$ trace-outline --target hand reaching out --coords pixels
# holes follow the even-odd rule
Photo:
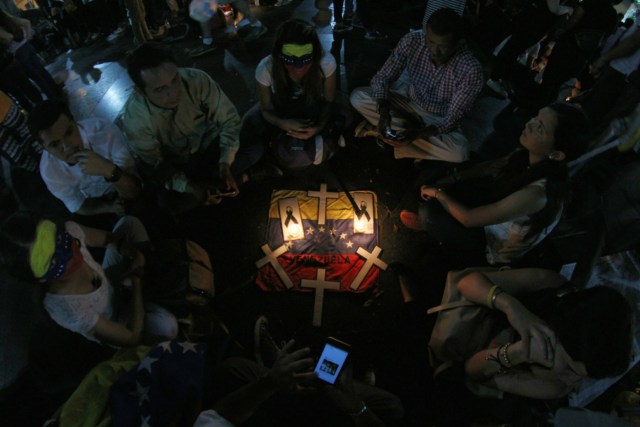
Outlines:
[[[277,383],[279,387],[284,388],[293,387],[316,378],[316,374],[312,371],[314,360],[309,355],[311,350],[307,347],[294,351],[292,351],[296,341],[292,339],[284,345],[267,376]]]

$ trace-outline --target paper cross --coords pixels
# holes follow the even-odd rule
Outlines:
[[[301,287],[313,288],[316,290],[315,294],[313,320],[312,324],[317,327],[321,326],[324,294],[325,289],[330,290],[339,290],[340,286],[340,282],[330,281],[326,281],[325,278],[326,270],[321,268],[317,270],[317,280],[303,279],[301,281]]]
[[[374,265],[378,266],[381,270],[386,270],[387,264],[378,258],[382,250],[380,247],[376,246],[370,254],[367,250],[361,247],[357,249],[357,254],[361,256],[366,259],[366,261],[353,281],[350,286],[351,289],[357,290],[370,270]]]
[[[322,225],[325,224],[326,214],[326,203],[327,199],[334,199],[339,198],[340,193],[334,192],[327,192],[327,186],[324,182],[320,186],[320,191],[308,191],[307,194],[310,197],[315,197],[319,199],[318,208],[318,225]]]
[[[262,245],[262,249],[266,256],[256,262],[256,266],[260,268],[267,264],[271,264],[274,269],[279,277],[287,288],[290,289],[294,286],[286,271],[284,269],[280,263],[277,258],[288,250],[288,246],[285,244],[273,251],[272,252],[268,244]]]

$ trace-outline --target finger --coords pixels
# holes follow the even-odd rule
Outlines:
[[[314,365],[314,360],[311,358],[304,358],[306,359],[297,360],[292,362],[288,364],[288,370],[297,373],[308,373],[308,368]]]
[[[303,373],[296,373],[292,376],[298,381],[303,382],[307,381],[311,381],[317,378],[317,374],[314,372],[307,372]]]

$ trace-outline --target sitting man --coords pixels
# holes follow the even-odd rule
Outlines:
[[[28,118],[28,125],[32,134],[40,140],[44,148],[40,163],[40,171],[42,178],[50,192],[64,203],[70,212],[82,215],[94,215],[106,213],[122,215],[125,211],[123,202],[135,199],[140,192],[141,187],[135,171],[135,163],[127,148],[124,136],[118,127],[102,119],[96,118],[75,121],[67,105],[60,101],[46,100],[34,108]]]
[[[239,145],[240,117],[235,107],[222,90],[204,71],[190,68],[178,68],[174,59],[169,52],[158,46],[146,44],[136,49],[128,59],[128,72],[136,87],[124,108],[123,126],[129,141],[129,146],[138,160],[138,168],[142,174],[145,186],[157,192],[159,206],[175,214],[203,205],[220,203],[220,191],[232,196],[239,194],[238,183],[246,182],[249,178],[245,171],[259,160],[264,150],[250,145]]]
[[[422,32],[409,33],[403,37],[380,71],[374,76],[369,87],[355,89],[351,95],[351,103],[378,132],[372,133],[394,147],[395,158],[411,158],[462,162],[468,158],[468,142],[457,126],[460,120],[471,108],[483,85],[482,70],[478,61],[465,46],[463,38],[462,18],[452,10],[446,8],[435,11]],[[409,86],[396,90],[389,86],[406,70]],[[357,136],[367,136],[368,132],[362,133],[357,130]]]

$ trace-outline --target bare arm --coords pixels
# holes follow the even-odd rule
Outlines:
[[[81,206],[76,212],[77,213],[83,215],[95,215],[105,213],[113,213],[117,215],[121,215],[124,214],[124,207],[120,199],[110,200],[105,200],[93,198],[85,199]]]
[[[131,304],[130,318],[126,326],[113,321],[102,318],[100,318],[92,331],[93,335],[101,341],[110,344],[123,347],[133,346],[139,344],[141,339],[144,323],[144,309],[142,295],[142,287],[140,278],[136,276],[130,276],[133,284],[130,304]]]
[[[551,287],[558,287],[567,281],[562,276],[553,271],[540,269],[515,269],[500,271],[471,271],[466,274],[462,272],[458,277],[454,278],[454,283],[461,294],[468,300],[477,304],[486,306],[503,312],[511,325],[519,334],[522,340],[516,349],[522,351],[523,362],[532,359],[532,348],[539,348],[544,355],[541,363],[552,361],[556,340],[555,333],[539,318],[528,310],[514,295]]]
[[[537,186],[528,186],[496,202],[474,208],[468,208],[453,197],[447,194],[444,190],[434,187],[423,185],[420,190],[422,198],[434,198],[438,200],[446,211],[450,214],[465,227],[480,227],[505,222],[519,217],[525,215],[529,215],[537,212],[544,208],[546,204],[546,195],[544,189]]]
[[[591,66],[590,73],[595,75],[600,73],[605,65],[612,60],[628,56],[640,49],[640,29],[638,27],[632,35],[622,40],[612,49],[598,58]]]
[[[120,169],[120,175],[117,180],[113,182],[114,186],[120,197],[126,200],[130,200],[135,198],[139,195],[141,188],[138,178],[132,174],[123,170],[113,162],[90,150],[82,150],[75,156],[77,164],[86,175],[101,176],[105,179],[110,179],[117,173],[116,168]]]

